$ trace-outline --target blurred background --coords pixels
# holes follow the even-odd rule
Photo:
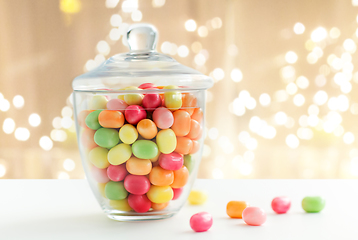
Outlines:
[[[358,178],[358,77],[356,52],[358,40],[358,0],[291,0],[287,1],[203,0],[72,0],[44,1],[0,0],[0,178],[45,178],[76,179],[84,177],[76,141],[71,96],[73,78],[96,67],[106,59],[115,54],[128,51],[122,40],[128,26],[133,23],[144,22],[154,24],[159,32],[158,51],[171,56],[181,63],[213,77],[215,84],[207,93],[206,136],[203,157],[197,177],[206,178]]]

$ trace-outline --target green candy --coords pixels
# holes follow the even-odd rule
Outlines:
[[[105,186],[105,194],[108,199],[113,200],[120,200],[125,199],[128,195],[128,193],[125,188],[123,182],[117,182],[109,181]]]
[[[321,198],[323,197],[315,196],[307,196],[309,197],[305,197],[302,201],[302,208],[308,213],[317,213],[321,211],[325,206],[325,199]]]
[[[184,158],[184,164],[188,170],[189,172],[190,173],[191,173],[194,167],[194,161],[191,155],[185,155]]]
[[[135,157],[142,159],[151,159],[157,156],[158,152],[158,149],[157,144],[149,140],[138,140],[132,144],[132,151]]]
[[[95,111],[94,111],[88,114],[85,120],[86,125],[91,129],[96,130],[100,128],[101,128],[101,126],[98,121],[98,116],[102,110],[97,110]]]
[[[117,130],[109,128],[101,128],[97,130],[94,135],[94,139],[95,143],[101,147],[110,149],[111,148],[115,146],[119,143],[119,135]]]

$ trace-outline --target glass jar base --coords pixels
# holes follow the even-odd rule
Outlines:
[[[173,216],[176,212],[156,213],[149,213],[143,214],[142,212],[139,216],[139,214],[135,214],[112,212],[107,212],[107,217],[113,220],[120,221],[140,221],[155,220],[159,220],[169,218]]]

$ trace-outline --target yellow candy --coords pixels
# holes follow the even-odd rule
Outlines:
[[[132,209],[128,203],[127,197],[126,199],[118,200],[111,200],[110,199],[109,204],[112,208],[122,211],[131,211]]]
[[[108,149],[100,147],[96,147],[90,151],[88,156],[89,160],[92,164],[98,168],[102,169],[107,168],[110,164],[107,159]]]
[[[106,109],[106,107],[108,100],[104,97],[106,96],[100,95],[94,95],[89,104],[89,109],[92,110]]]
[[[102,196],[102,197],[106,198],[105,193],[105,189],[104,191],[106,184],[107,183],[98,183],[98,189],[100,193]]]
[[[169,186],[158,186],[152,185],[147,193],[147,196],[150,201],[154,203],[164,203],[169,201],[173,199],[174,193],[171,187]]]
[[[110,149],[108,153],[108,160],[110,164],[115,165],[119,165],[125,162],[131,157],[132,153],[132,149],[130,145],[123,143],[121,143]]]
[[[159,131],[157,135],[156,140],[157,145],[160,152],[166,154],[172,153],[176,148],[177,142],[176,136],[173,130],[169,129],[165,129],[160,131]]]
[[[205,203],[207,199],[207,194],[201,191],[194,190],[190,192],[188,199],[189,203],[193,205],[201,205]]]
[[[138,138],[138,134],[137,130],[133,125],[129,124],[124,124],[126,125],[122,126],[119,132],[119,135],[120,139],[123,143],[130,144],[134,143],[137,139]]]
[[[136,93],[127,93],[129,94],[125,94],[123,100],[129,105],[141,105],[144,96],[142,94]],[[132,86],[130,87],[125,88],[125,90],[139,90],[139,88],[137,87]]]
[[[167,108],[173,111],[174,110],[181,108],[182,104],[182,97],[180,92],[178,91],[172,91],[168,92],[165,92],[164,95],[164,103]],[[166,86],[162,89],[178,89],[178,87],[173,85],[169,85],[167,86]]]

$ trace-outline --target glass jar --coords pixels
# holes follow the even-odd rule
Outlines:
[[[74,105],[78,143],[83,165],[90,187],[103,210],[109,218],[121,221],[130,221],[168,218],[178,212],[185,202],[195,179],[202,155],[205,105],[205,90],[213,85],[213,80],[197,71],[180,64],[170,57],[156,52],[157,32],[153,25],[141,24],[131,25],[126,35],[130,52],[116,55],[110,58],[97,68],[73,79]]]

